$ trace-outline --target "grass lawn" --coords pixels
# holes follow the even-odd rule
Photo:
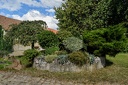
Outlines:
[[[121,53],[119,54],[115,57],[111,57],[107,56],[107,61],[108,65],[105,68],[91,72],[86,71],[78,73],[68,72],[52,72],[37,70],[32,68],[28,68],[20,71],[18,71],[24,74],[29,74],[29,75],[41,77],[46,78],[51,78],[56,79],[62,81],[70,81],[82,83],[87,84],[91,83],[92,84],[96,84],[102,82],[109,82],[109,84],[116,83],[123,85],[127,85],[128,83],[128,54]]]

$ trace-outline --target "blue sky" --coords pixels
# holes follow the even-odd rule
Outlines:
[[[63,0],[0,0],[0,15],[4,15],[4,16],[16,19],[23,20],[42,20],[46,22],[49,28],[51,28],[55,29],[59,26],[56,25],[58,22],[57,18],[56,20],[55,17],[55,9],[54,11],[53,7],[57,7],[61,6],[61,5],[63,2]]]

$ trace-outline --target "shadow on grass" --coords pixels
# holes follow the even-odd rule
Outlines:
[[[111,60],[106,59],[106,67],[109,66],[113,65],[113,62],[109,61]]]

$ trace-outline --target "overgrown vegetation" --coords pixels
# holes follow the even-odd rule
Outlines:
[[[125,53],[118,53],[120,54],[116,54],[118,55],[114,57],[108,57],[110,56],[105,57],[107,58],[107,67],[99,70],[94,70],[96,71],[90,72],[86,71],[77,73],[71,72],[53,72],[38,70],[31,68],[27,68],[23,70],[17,71],[21,73],[20,74],[28,75],[28,74],[34,77],[39,77],[52,79],[56,79],[60,81],[68,82],[68,81],[77,83],[88,84],[105,84],[105,83],[109,85],[109,84],[113,84],[117,85],[118,84],[123,85],[127,85],[128,81],[128,61],[127,63],[128,58],[128,54],[127,53],[123,54]],[[11,71],[14,71],[16,73],[18,72],[13,70]]]
[[[59,45],[59,41],[57,35],[56,36],[53,32],[49,31],[45,31],[47,30],[43,31],[39,34],[38,35],[38,40],[40,45],[44,48],[55,47]]]
[[[68,51],[69,49],[70,52],[77,51],[83,48],[83,41],[75,37],[71,37],[67,38],[67,39],[63,41],[63,44],[67,50]]]
[[[87,55],[82,52],[78,51],[70,53],[68,57],[69,61],[70,61],[75,64],[79,66],[80,66],[84,65],[87,61]]]
[[[85,45],[86,43],[87,48],[87,52],[94,54],[101,57],[105,57],[107,54],[113,56],[115,56],[117,53],[125,51],[124,50],[127,42],[127,38],[125,34],[126,32],[126,28],[122,25],[124,24],[118,24],[120,25],[111,26],[107,28],[105,28],[89,31],[85,31],[84,35],[83,33],[83,38]]]
[[[58,56],[55,54],[53,55],[49,55],[45,56],[45,61],[48,63],[52,63]]]
[[[32,49],[28,49],[30,50],[26,50],[24,53],[24,56],[21,57],[21,63],[25,65],[26,67],[29,66],[27,67],[32,66],[35,56],[36,57],[40,55],[40,52],[36,51],[38,50]]]

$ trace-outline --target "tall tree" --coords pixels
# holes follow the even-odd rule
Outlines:
[[[11,39],[12,38],[14,40],[16,40],[17,39],[19,43],[24,44],[22,45],[27,45],[31,44],[32,50],[34,47],[34,43],[37,42],[37,34],[39,34],[39,32],[43,31],[46,27],[46,23],[43,21],[22,21],[24,22],[19,23],[21,24],[15,25],[10,26],[12,27],[7,34],[8,37],[9,35]]]
[[[91,16],[95,10],[95,9],[97,5],[97,3],[101,0],[65,0],[67,1],[63,4],[62,5],[61,7],[57,8],[55,8],[56,13],[55,11],[56,16],[59,21],[58,25],[60,29],[64,29],[72,32],[72,34],[77,35],[77,33],[79,37],[79,33],[80,35],[82,31],[86,29],[90,29],[91,25],[90,26],[91,19],[90,21],[91,17]]]
[[[128,20],[128,0],[101,0],[98,4],[95,11],[94,11],[92,15],[92,19],[90,20],[93,20],[93,25],[92,29],[95,29],[103,27],[107,27],[111,25],[116,25],[120,23],[125,22]]]
[[[126,29],[123,24],[119,24],[117,25],[111,26],[107,28],[98,29],[90,31],[85,31],[84,35],[83,33],[84,43],[85,43],[87,47],[87,51],[90,53],[94,54],[101,57],[105,57],[106,55],[107,54],[113,56],[115,56],[117,53],[122,52],[123,52],[126,47],[127,42],[127,38],[125,34],[126,33]]]
[[[79,33],[80,35],[82,31],[86,29],[91,30],[100,28],[107,27],[111,25],[115,25],[128,20],[128,0],[66,0],[66,1],[61,7],[57,8],[55,8],[56,13],[56,17],[59,21],[58,25],[60,29],[64,29],[70,31],[75,35],[78,34],[79,37]]]

